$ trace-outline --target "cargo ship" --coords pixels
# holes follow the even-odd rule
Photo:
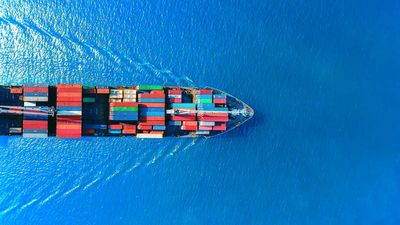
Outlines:
[[[188,137],[210,137],[224,133],[237,127],[252,118],[254,113],[251,107],[235,97],[217,89],[208,87],[202,88],[151,85],[127,86],[88,86],[77,84],[62,84],[54,85],[30,84],[23,85],[0,86],[0,135],[18,135],[28,138],[44,138],[48,137],[67,138],[79,138],[85,136],[93,136],[116,137],[129,136],[139,138]]]

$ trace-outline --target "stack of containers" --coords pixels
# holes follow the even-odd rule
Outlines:
[[[137,101],[136,96],[136,90],[134,89],[124,89],[123,92],[123,102],[135,102]]]
[[[197,104],[208,103],[213,103],[213,91],[208,89],[199,89],[201,90],[196,90],[196,102]]]
[[[82,85],[74,84],[61,84],[57,86],[57,106],[56,129],[56,136],[60,138],[80,138],[82,135]]]
[[[25,114],[23,117],[23,137],[34,138],[46,138],[48,135],[48,114],[44,113],[40,115],[38,110],[48,111],[48,107],[46,106],[42,106],[38,107],[25,107],[25,111],[30,111],[39,114]]]
[[[111,89],[110,92],[109,99],[110,97],[110,102],[122,102],[123,96],[123,89]]]
[[[213,104],[207,103],[203,103],[205,104],[198,104],[197,106],[199,111],[198,116],[199,126],[199,130],[206,130],[210,131],[211,130],[222,131],[226,130],[226,124],[229,120],[228,108],[224,107],[217,107]]]
[[[138,125],[138,129],[144,131],[149,131],[153,130],[158,131],[163,131],[166,129],[165,122],[165,95],[164,90],[151,90],[150,92],[146,92],[142,91],[138,96],[140,107],[140,112],[139,110],[140,117],[140,121]]]
[[[112,121],[137,121],[138,119],[138,103],[134,102],[110,102],[110,111],[109,120]]]
[[[170,125],[174,125],[181,126],[182,131],[183,130],[195,130],[193,124],[192,126],[190,122],[196,122],[196,113],[186,113],[188,114],[172,115]],[[174,110],[178,110],[182,112],[189,111],[195,111],[196,109],[196,104],[192,103],[172,103],[170,107]],[[189,122],[190,123],[185,123],[185,122]]]
[[[227,96],[223,94],[214,94],[213,97],[213,103],[216,104],[226,104],[227,102]]]
[[[168,90],[168,99],[169,103],[182,103],[182,90]]]
[[[110,124],[109,127],[109,134],[122,134],[123,125],[120,123],[116,124]]]
[[[23,92],[24,106],[36,106],[36,103],[39,102],[48,102],[48,86],[46,85],[28,85],[23,88]]]
[[[25,111],[30,111],[37,114],[25,114],[23,117],[23,137],[38,138],[44,138],[48,136],[48,117],[47,113],[40,114],[40,110],[47,112],[49,107],[43,106],[37,107],[37,102],[48,102],[48,85],[28,85],[23,87],[23,97],[24,101]],[[16,90],[13,92],[21,92],[21,90]]]

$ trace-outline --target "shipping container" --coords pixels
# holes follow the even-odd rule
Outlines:
[[[144,103],[163,103],[165,102],[165,98],[139,98],[139,102]]]
[[[157,85],[141,85],[137,87],[139,88],[137,89],[142,90],[163,90],[163,86]]]

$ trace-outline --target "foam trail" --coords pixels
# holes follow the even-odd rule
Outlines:
[[[79,183],[78,185],[65,192],[62,196],[65,197],[69,195],[73,192],[77,190],[80,186]]]
[[[32,200],[24,205],[20,207],[21,210],[26,208],[30,206],[36,202],[39,201],[39,198],[36,198]]]
[[[59,191],[57,191],[55,192],[47,197],[47,198],[40,202],[39,204],[42,205],[46,203],[56,196],[58,193],[59,195]]]
[[[0,212],[0,215],[4,215],[8,213],[14,209],[18,207],[18,204],[16,204]]]

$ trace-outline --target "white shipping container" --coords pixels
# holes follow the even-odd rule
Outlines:
[[[122,95],[123,94],[123,90],[121,90],[111,89],[110,91],[110,95],[120,95],[121,94]]]
[[[120,102],[123,100],[120,98],[116,99],[110,99],[110,102]]]
[[[215,126],[215,122],[201,121],[199,123],[200,126]]]
[[[45,133],[23,133],[23,137],[26,138],[46,138],[49,136]]]
[[[48,101],[48,97],[24,97],[24,103],[25,101],[30,102],[46,102]]]
[[[9,133],[15,134],[18,133],[22,133],[22,128],[18,128],[12,127],[9,129]]]
[[[177,99],[182,98],[182,95],[173,95],[169,94],[168,97],[171,98],[179,98]]]
[[[36,102],[29,102],[25,101],[24,104],[24,106],[36,106]]]
[[[57,111],[57,115],[70,116],[80,116],[82,115],[82,111],[70,111],[60,110],[62,111]]]
[[[123,92],[125,94],[136,94],[136,90],[129,89],[125,89]]]
[[[138,100],[134,99],[128,99],[124,98],[123,101],[124,102],[135,102]]]
[[[151,134],[143,133],[139,133],[135,136],[138,138],[163,138],[163,134]]]
[[[210,133],[210,131],[196,131],[196,134],[199,135],[209,135]]]

